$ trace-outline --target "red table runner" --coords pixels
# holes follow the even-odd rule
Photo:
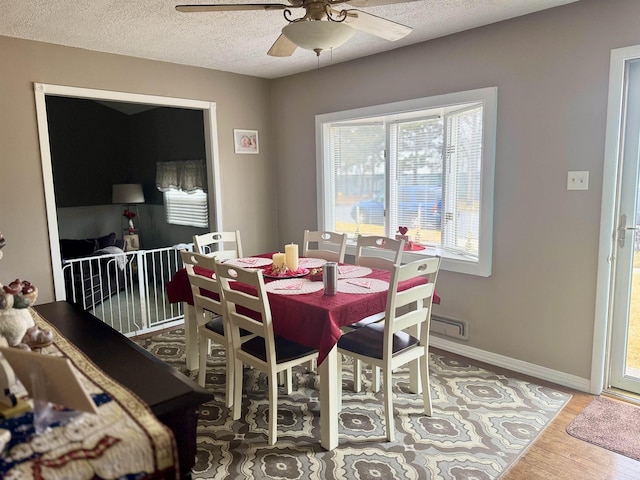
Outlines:
[[[33,413],[28,412],[0,422],[0,427],[12,431],[12,437],[0,459],[0,478],[40,479],[57,480],[73,479],[130,478],[143,479],[178,478],[179,467],[175,442],[171,430],[159,421],[147,406],[134,394],[107,375],[34,310],[29,309],[35,323],[40,329],[51,329],[55,334],[55,342],[41,351],[43,355],[65,356],[69,358],[80,380],[89,393],[100,400],[97,404],[98,414],[80,412],[71,422],[62,425],[54,424],[38,435],[33,432]]]

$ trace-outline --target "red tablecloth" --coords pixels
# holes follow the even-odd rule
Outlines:
[[[333,296],[327,296],[321,291],[300,295],[288,295],[268,293],[273,321],[274,333],[312,348],[317,348],[319,352],[318,362],[321,363],[340,337],[341,333],[340,327],[354,323],[364,318],[385,311],[387,291],[365,294],[349,294],[340,292]],[[194,304],[186,269],[180,269],[167,285],[167,297],[171,303],[182,302]],[[374,270],[365,278],[370,278],[390,281],[390,271]],[[424,282],[424,277],[403,282],[398,286],[401,291]],[[434,303],[440,303],[439,297],[434,295]],[[193,269],[198,274],[198,266]],[[206,274],[208,270],[199,270]],[[271,281],[265,277],[265,282]]]

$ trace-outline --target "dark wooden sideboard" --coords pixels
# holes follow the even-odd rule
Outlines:
[[[134,393],[148,405],[159,420],[172,430],[178,450],[180,471],[181,478],[190,478],[191,469],[195,462],[196,448],[196,431],[200,404],[213,400],[213,394],[206,390],[91,314],[68,302],[61,301],[35,306],[34,309],[109,376]]]

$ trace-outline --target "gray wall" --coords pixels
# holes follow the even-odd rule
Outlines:
[[[223,228],[242,231],[244,248],[247,254],[277,249],[274,182],[275,162],[273,155],[269,81],[247,76],[151,61],[5,37],[0,37],[0,63],[12,67],[0,69],[0,161],[2,168],[0,179],[0,228],[7,241],[0,264],[0,283],[7,283],[16,278],[27,279],[39,287],[39,303],[54,300],[53,282],[34,95],[33,82],[209,101],[216,103],[222,189]],[[233,149],[233,128],[259,129],[261,142],[259,155],[235,155]],[[190,238],[170,238],[170,243],[189,242]]]
[[[498,108],[493,257],[493,275],[488,279],[443,271],[437,280],[442,303],[433,310],[441,315],[470,321],[469,346],[586,378],[590,378],[602,177],[610,54],[611,49],[640,43],[640,2],[633,0],[586,0],[386,53],[274,81],[272,99],[278,161],[279,243],[300,240],[304,228],[316,228],[315,151],[314,115],[489,86],[498,86]],[[589,191],[566,191],[566,177],[569,170],[589,170]],[[286,172],[295,170],[297,182],[285,184]],[[320,98],[309,92],[326,91],[325,85],[335,86]]]

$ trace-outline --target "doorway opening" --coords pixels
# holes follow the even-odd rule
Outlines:
[[[603,178],[603,187],[600,241],[592,371],[592,393],[600,393],[604,390],[636,401],[640,391],[640,175],[640,45],[613,50],[611,56],[609,97]]]
[[[186,99],[71,87],[36,83],[34,87],[44,185],[45,197],[55,295],[56,300],[64,300],[67,296],[68,290],[65,286],[65,279],[60,242],[60,227],[58,218],[59,210],[56,200],[50,138],[51,117],[47,107],[48,101],[54,97],[65,97],[69,99],[79,99],[92,100],[112,106],[119,105],[124,109],[135,107],[149,108],[166,107],[201,112],[204,129],[204,147],[207,178],[210,230],[222,230],[220,191],[219,164],[217,133],[216,103]],[[82,181],[80,173],[77,180]],[[88,281],[85,275],[83,282]]]

